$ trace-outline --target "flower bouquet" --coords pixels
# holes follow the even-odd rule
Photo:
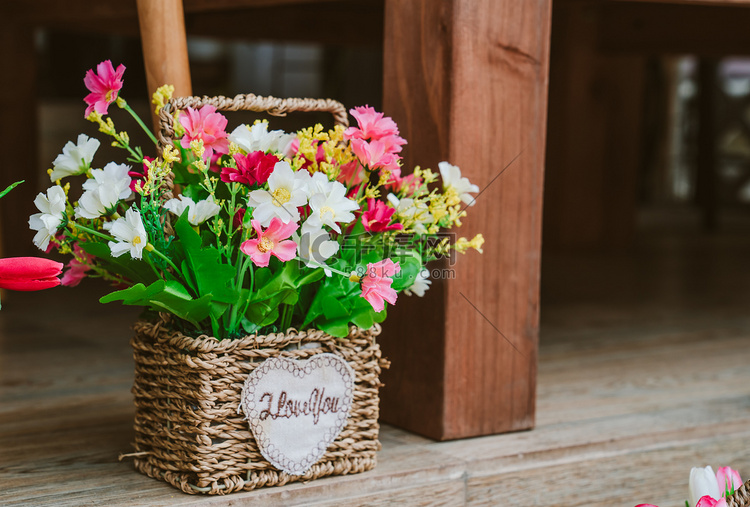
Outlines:
[[[379,368],[384,364],[375,340],[389,304],[396,304],[399,292],[421,296],[430,285],[425,264],[452,251],[481,250],[483,237],[451,239],[440,231],[458,226],[478,189],[447,161],[440,164],[441,185],[435,172],[417,167],[412,174],[402,176],[400,151],[405,143],[394,121],[368,106],[350,110],[359,126],[346,128],[346,111],[336,101],[284,100],[252,96],[172,99],[170,86],[160,87],[153,99],[163,124],[154,136],[119,94],[125,68],[104,61],[83,80],[90,91],[85,116],[125,154],[129,164],[109,162],[99,169],[93,163],[100,141],[82,135],[65,146],[49,171],[53,186],[34,200],[39,211],[29,220],[37,247],[72,255],[62,284],[75,285],[84,277],[101,277],[116,287],[100,301],[142,306],[145,314],[135,327],[136,466],[143,472],[169,482],[187,492],[221,493],[372,468],[377,447],[377,393]],[[324,398],[325,387],[294,405],[291,387],[272,402],[242,398],[259,379],[249,379],[263,360],[293,358],[299,361],[280,370],[289,371],[320,356],[344,378],[352,372],[352,384],[338,397]],[[320,124],[293,133],[271,130],[265,120],[227,130],[228,119],[216,109],[254,109],[281,115],[294,109],[333,112],[339,124],[327,131]],[[333,412],[344,414],[315,441],[292,445],[281,458],[270,455],[306,431],[292,424],[275,437],[264,422],[320,417]],[[155,145],[157,158],[146,156],[106,114],[113,104],[129,112]],[[267,409],[254,418],[253,403],[267,403]],[[61,182],[72,175],[84,179],[82,186]],[[292,454],[306,446],[316,450],[296,459]],[[317,374],[308,364],[297,377]],[[344,359],[348,365],[339,365],[331,355]]]

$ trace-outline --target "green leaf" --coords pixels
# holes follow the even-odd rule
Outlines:
[[[349,331],[348,318],[332,321],[328,321],[322,322],[319,326],[320,329],[329,334],[335,337],[343,338],[347,336]]]
[[[413,256],[407,256],[399,260],[400,270],[393,278],[392,288],[397,291],[401,291],[412,286],[416,277],[423,267],[421,260],[416,258]]]
[[[3,197],[17,186],[24,182],[26,180],[21,180],[14,183],[13,183],[0,192],[0,198],[2,198]]]
[[[208,317],[210,311],[211,297],[205,296],[194,300],[185,287],[176,281],[169,281],[159,280],[148,286],[139,283],[129,288],[111,293],[102,297],[99,302],[104,303],[119,301],[126,305],[145,306],[158,311],[166,311],[199,327],[199,322]]]
[[[117,257],[112,257],[110,247],[105,243],[101,242],[86,242],[78,245],[87,253],[97,258],[97,262],[104,268],[114,273],[122,276],[131,281],[149,284],[157,280],[157,275],[153,270],[147,257],[140,260],[132,259],[128,254]]]
[[[178,239],[184,250],[187,265],[197,288],[197,292],[199,296],[211,295],[213,301],[228,303],[236,303],[239,297],[239,293],[232,285],[236,275],[235,267],[222,263],[220,253],[214,247],[203,247],[199,234],[194,230],[185,217],[181,217],[174,226]]]
[[[328,298],[322,303],[323,309],[323,313],[327,320],[334,320],[349,316],[349,311],[338,299],[334,298]]]

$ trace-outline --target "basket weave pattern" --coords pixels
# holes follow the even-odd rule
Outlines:
[[[314,479],[327,476],[362,472],[374,468],[379,447],[378,437],[379,373],[389,365],[382,357],[375,337],[381,332],[378,325],[367,331],[353,328],[347,338],[338,339],[317,330],[301,332],[291,329],[285,334],[253,335],[240,339],[222,341],[206,336],[192,338],[169,329],[166,322],[149,323],[141,321],[135,324],[135,336],[132,341],[136,368],[133,392],[135,398],[136,468],[147,475],[167,482],[187,493],[221,494]],[[302,476],[292,476],[278,470],[265,460],[259,451],[248,424],[238,409],[245,378],[263,360],[273,357],[304,359],[323,352],[337,354],[348,362],[356,376],[352,407],[347,424],[319,461]]]

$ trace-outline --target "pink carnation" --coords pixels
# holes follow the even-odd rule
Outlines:
[[[379,168],[384,168],[392,171],[399,168],[398,162],[399,158],[395,154],[387,152],[385,144],[381,141],[375,140],[369,142],[359,139],[352,139],[351,144],[352,150],[363,165],[369,167],[371,170]]]
[[[262,231],[260,224],[257,220],[252,220],[251,223],[257,234],[257,238],[251,239],[243,242],[240,248],[242,252],[250,256],[253,263],[260,267],[268,267],[272,254],[282,261],[286,262],[296,257],[297,245],[294,241],[286,239],[298,228],[298,224],[293,221],[285,224],[278,217],[274,217],[266,231]]]
[[[121,90],[123,83],[122,78],[126,67],[120,63],[116,71],[109,59],[98,64],[96,74],[92,68],[88,70],[84,78],[84,84],[91,93],[83,99],[88,105],[85,112],[85,117],[87,117],[94,111],[102,115],[107,114],[109,105],[117,99],[119,90]]]
[[[397,297],[397,292],[391,286],[393,280],[392,277],[399,273],[401,268],[398,262],[394,263],[389,258],[376,263],[369,263],[365,275],[362,279],[362,292],[361,297],[365,298],[372,306],[376,312],[381,312],[384,308],[384,300],[391,304],[395,304]]]
[[[181,141],[181,146],[186,149],[190,149],[190,143],[195,140],[202,140],[205,149],[204,160],[214,163],[218,155],[228,153],[229,143],[226,132],[227,118],[220,113],[216,112],[216,107],[209,105],[205,105],[199,111],[188,107],[186,111],[181,112],[179,119],[180,124],[184,127],[186,132]]]
[[[389,224],[396,210],[381,201],[371,198],[367,202],[368,210],[362,214],[362,221],[365,231],[372,232],[383,232],[393,230],[399,230],[403,229],[403,225],[399,223]]]
[[[364,169],[357,159],[355,159],[341,166],[339,174],[337,178],[340,182],[350,187],[358,184],[363,181],[365,176]]]
[[[384,113],[376,112],[374,108],[367,106],[362,106],[349,110],[358,122],[359,128],[353,127],[349,127],[344,134],[344,139],[380,139],[387,136],[397,135],[399,132],[397,125],[390,117],[384,117]]]
[[[280,161],[278,157],[272,154],[266,154],[261,151],[255,151],[246,155],[238,154],[233,155],[237,168],[226,167],[221,170],[221,180],[225,182],[238,182],[250,186],[256,184],[262,184],[266,183],[276,164]]]

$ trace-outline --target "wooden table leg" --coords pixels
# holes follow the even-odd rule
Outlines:
[[[393,362],[392,369],[383,376],[382,419],[436,439],[444,440],[525,429],[534,426],[537,352],[542,199],[547,97],[551,0],[386,0],[384,68],[384,111],[398,122],[403,136],[410,141],[404,154],[407,168],[416,163],[437,169],[437,163],[444,159],[460,166],[464,174],[483,189],[458,234],[469,237],[481,231],[486,239],[483,256],[470,251],[447,270],[445,280],[436,280],[425,301],[403,296],[391,312],[382,340],[384,352]]]

